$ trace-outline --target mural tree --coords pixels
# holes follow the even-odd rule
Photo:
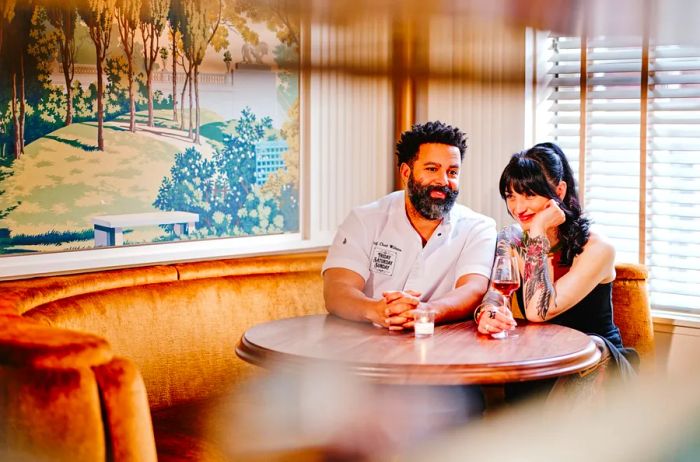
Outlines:
[[[37,2],[17,6],[12,22],[6,25],[4,44],[0,59],[0,130],[0,164],[10,157],[17,159],[23,155],[26,145],[64,124],[65,116],[65,102],[62,88],[51,84],[50,75],[59,47],[52,30],[45,9]],[[7,156],[8,150],[13,156]]]
[[[117,0],[117,8],[115,16],[118,27],[121,42],[127,61],[127,77],[129,104],[129,130],[135,133],[135,114],[134,75],[133,64],[134,46],[136,31],[140,24],[140,20],[141,0]]]
[[[248,20],[245,15],[236,6],[236,1],[232,0],[225,0],[224,16],[223,20],[226,25],[236,30],[245,43],[249,43],[255,45],[259,43],[259,34],[249,27]]]
[[[231,54],[229,50],[226,50],[223,56],[223,60],[225,64],[227,70],[227,74],[231,72],[232,55]]]
[[[184,52],[184,47],[181,55],[180,64],[185,74],[185,79],[181,94],[181,118],[180,129],[185,130],[184,99],[186,91],[189,90],[189,113],[187,127],[189,139],[193,137],[193,111],[194,107],[192,89],[192,76],[194,67],[192,62],[187,59]]]
[[[161,47],[160,52],[160,56],[163,66],[163,71],[167,71],[167,61],[169,53],[168,49],[164,47]]]
[[[143,0],[141,8],[141,22],[140,27],[143,44],[143,51],[144,65],[146,73],[146,80],[148,100],[148,126],[153,126],[154,121],[153,116],[153,88],[152,79],[154,66],[159,55],[160,48],[159,43],[160,37],[167,24],[168,14],[170,7],[170,0]]]
[[[236,135],[225,137],[223,150],[215,154],[213,161],[206,160],[195,148],[189,148],[183,153],[176,154],[175,165],[171,168],[170,176],[163,179],[154,205],[163,210],[183,210],[200,214],[200,223],[196,232],[208,235],[239,235],[260,234],[266,232],[282,232],[285,222],[277,201],[269,194],[259,193],[255,190],[256,144],[264,138],[266,132],[273,127],[270,118],[259,119],[247,108],[242,111],[236,126]]]
[[[193,80],[196,112],[195,117],[195,134],[194,143],[201,144],[200,129],[201,122],[199,94],[199,69],[207,49],[219,30],[219,26],[221,22],[223,9],[223,0],[181,0],[183,16],[185,20],[182,33],[183,37],[184,52],[193,67]],[[221,28],[221,33],[214,45],[215,50],[219,51],[228,44],[225,39],[226,28]]]
[[[191,50],[192,42],[191,33],[187,30],[191,27],[188,25],[189,17],[186,9],[187,7],[190,15],[194,9],[194,4],[188,0],[173,0],[174,8],[171,8],[173,15],[176,19],[182,41],[180,52],[180,64],[185,74],[185,81],[183,85],[181,97],[181,122],[180,129],[185,130],[184,105],[184,99],[186,91],[189,87],[189,107],[188,132],[188,137],[192,138],[193,134],[193,110],[192,77],[194,70],[194,63]]]
[[[170,170],[170,176],[163,178],[154,205],[159,208],[167,211],[176,210],[187,211],[198,214],[200,218],[198,227],[212,228],[214,224],[212,219],[213,211],[222,208],[205,196],[206,192],[212,190],[216,177],[216,166],[209,160],[205,159],[195,148],[191,147],[175,155],[174,164]]]
[[[287,150],[283,156],[286,167],[270,174],[261,191],[275,197],[279,197],[280,206],[288,229],[298,229],[299,214],[298,193],[299,169],[299,99],[292,104],[288,112],[289,117],[282,127],[280,134],[287,144]]]
[[[7,27],[14,17],[15,4],[14,0],[0,0],[0,62],[2,61],[3,41],[4,34]],[[15,209],[16,205],[11,207],[5,208],[0,207],[0,219],[1,219],[8,215],[11,211]],[[0,170],[0,184],[5,177],[9,176],[9,173]],[[0,149],[0,161],[4,161],[4,145],[2,145],[2,149]],[[0,113],[0,135],[4,130],[4,125],[2,121],[2,116]],[[0,196],[4,195],[4,190],[0,190]]]
[[[25,139],[26,97],[25,65],[29,52],[28,47],[30,36],[34,7],[33,2],[27,2],[21,5],[16,5],[13,18],[8,27],[6,48],[15,52],[16,59],[7,59],[6,63],[10,74],[11,96],[11,112],[13,127],[13,147],[15,159],[19,158],[24,153]]]
[[[104,87],[103,68],[105,59],[111,40],[112,27],[114,18],[114,12],[116,5],[116,0],[79,0],[79,13],[88,28],[90,37],[95,47],[96,55],[97,91],[98,150],[104,151],[104,137],[103,133],[104,117]]]
[[[67,126],[71,124],[73,120],[73,87],[72,89],[75,67],[76,47],[75,32],[78,20],[78,15],[75,0],[63,0],[60,4],[53,0],[44,0],[44,6],[49,22],[55,29],[55,36],[66,87],[66,113],[63,125]]]
[[[259,121],[249,108],[245,108],[242,112],[235,129],[236,135],[225,137],[223,150],[217,153],[214,159],[220,171],[225,172],[230,192],[226,205],[232,210],[236,210],[241,207],[256,181],[255,176],[256,165],[255,148],[256,144],[263,139],[266,130],[272,129],[272,121],[267,116]]]
[[[0,0],[0,54],[2,51],[3,39],[6,26],[11,22],[14,16],[15,0]]]
[[[18,202],[12,205],[5,207],[0,205],[0,221],[6,217],[22,203]],[[1,185],[3,180],[12,174],[6,171],[0,170],[0,183]],[[0,189],[0,197],[5,193],[5,190]],[[0,246],[1,249],[1,243]]]
[[[179,50],[182,46],[181,42],[182,38],[181,32],[182,26],[182,17],[183,17],[181,0],[171,0],[170,7],[168,13],[168,22],[171,42],[172,68],[172,78],[173,88],[172,92],[173,102],[173,121],[178,121],[177,104],[177,67],[180,54]]]
[[[172,0],[168,18],[172,37],[174,38],[173,45],[173,67],[172,71],[173,89],[173,100],[174,120],[178,121],[177,112],[177,96],[176,92],[177,72],[178,65],[182,68],[185,75],[185,80],[183,84],[180,99],[180,130],[185,130],[184,100],[185,94],[189,87],[189,102],[188,137],[192,139],[192,120],[193,102],[191,80],[194,67],[192,61],[188,60],[186,56],[183,35],[186,20],[183,0]]]
[[[13,0],[0,0],[0,62],[2,62],[3,42],[5,31],[14,17],[15,1]],[[0,111],[0,135],[6,133],[8,121],[3,120],[2,110]],[[4,159],[5,155],[5,144],[0,141],[0,160]],[[0,103],[2,103],[2,92],[0,89]],[[0,67],[0,78],[2,69]]]
[[[172,89],[173,111],[173,121],[178,122],[177,103],[177,79],[178,49],[178,42],[181,41],[179,32],[170,25],[169,30],[172,46],[171,52],[172,62]]]
[[[294,2],[287,0],[226,0],[232,5],[227,10],[231,13],[229,17],[234,26],[238,29],[242,26],[248,28],[245,24],[240,25],[240,18],[243,14],[253,22],[265,23],[268,29],[275,32],[278,39],[285,45],[299,47],[299,13],[295,7]],[[257,43],[257,38],[250,43]]]

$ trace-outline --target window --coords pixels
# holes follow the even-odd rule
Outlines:
[[[547,36],[538,58],[547,62],[545,74],[538,76],[545,93],[539,98],[537,138],[552,139],[564,148],[577,174],[584,206],[597,229],[611,239],[617,250],[617,261],[643,262],[649,268],[651,301],[654,308],[700,314],[700,209],[697,205],[700,201],[700,49],[670,44],[647,44],[639,37],[598,37],[585,39],[570,37]]]
[[[38,252],[0,256],[0,279],[11,279],[50,274],[198,259],[256,255],[326,247],[330,243],[338,226],[353,206],[369,202],[391,191],[394,162],[392,151],[394,141],[392,112],[393,103],[390,76],[384,72],[391,60],[391,17],[378,17],[344,21],[341,25],[305,21],[299,36],[304,45],[300,50],[309,64],[300,75],[299,102],[293,109],[299,120],[299,131],[284,127],[289,143],[298,144],[298,162],[287,163],[289,147],[274,147],[275,141],[267,139],[256,141],[272,143],[265,167],[276,171],[274,160],[284,169],[284,176],[299,178],[299,194],[284,190],[285,201],[300,212],[286,216],[285,222],[297,221],[291,228],[300,232],[220,239],[194,239],[160,245],[123,246],[74,252]],[[226,184],[207,191],[213,196],[226,195]],[[0,222],[0,248],[8,240]],[[190,190],[195,196],[207,192],[195,187]],[[126,149],[126,155],[140,155],[141,151]],[[202,140],[202,149],[213,150],[212,145]],[[0,200],[0,218],[8,206]],[[368,50],[358,62],[357,49]],[[274,98],[287,101],[282,93],[273,93]],[[101,195],[86,205],[100,204]],[[109,191],[120,192],[124,190],[111,185]],[[142,195],[142,188],[126,193]],[[287,86],[295,86],[293,76],[288,75],[290,80]],[[11,188],[1,188],[7,191],[0,199],[8,197]],[[225,69],[225,62],[219,60],[218,68]],[[376,73],[376,77],[367,78],[367,72]],[[157,179],[153,169],[145,171]],[[208,134],[221,136],[219,129]],[[272,187],[284,186],[280,180]],[[5,172],[0,164],[0,178]],[[0,74],[6,70],[0,63]],[[107,130],[127,136],[131,134]],[[185,81],[180,75],[178,85]],[[278,114],[286,118],[287,111]],[[268,210],[260,203],[263,213]],[[285,52],[281,47],[274,52]],[[208,153],[203,159],[211,160]]]

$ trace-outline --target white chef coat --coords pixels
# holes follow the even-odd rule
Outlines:
[[[354,208],[339,228],[321,271],[331,268],[346,268],[358,274],[365,280],[364,294],[371,298],[379,299],[384,291],[401,290],[414,290],[421,293],[421,302],[439,298],[455,288],[455,284],[460,277],[467,274],[480,274],[489,278],[493,261],[497,234],[494,220],[456,203],[434,232],[424,247],[420,236],[410,223],[405,210],[405,191],[397,191],[367,205]]]

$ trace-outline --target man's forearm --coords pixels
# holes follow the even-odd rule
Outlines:
[[[324,286],[324,296],[326,308],[329,312],[342,318],[354,321],[371,321],[380,322],[376,312],[376,308],[378,301],[368,297],[360,290],[340,283],[328,284]]]
[[[439,299],[427,302],[427,306],[436,311],[436,322],[451,322],[464,320],[468,318],[480,302],[488,286],[488,281],[485,277],[482,279],[472,280],[454,289]]]

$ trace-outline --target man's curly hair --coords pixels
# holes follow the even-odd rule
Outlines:
[[[431,121],[424,124],[416,124],[411,127],[411,130],[403,132],[396,146],[397,163],[399,167],[404,162],[411,167],[418,153],[420,145],[428,143],[436,143],[450,145],[458,148],[460,152],[460,160],[463,160],[467,146],[466,141],[466,135],[459,129],[446,124],[440,121]]]

